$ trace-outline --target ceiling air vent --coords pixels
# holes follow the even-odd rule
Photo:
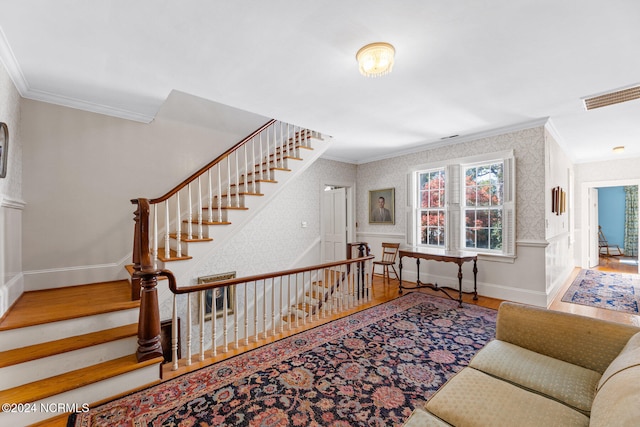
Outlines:
[[[636,86],[624,89],[623,89],[608,93],[583,99],[584,100],[585,108],[588,110],[611,105],[628,101],[638,99],[640,98],[640,86]]]

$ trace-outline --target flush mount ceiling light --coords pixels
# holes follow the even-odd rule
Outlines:
[[[613,152],[616,153],[620,153],[624,152],[625,148],[624,146],[617,146],[613,148]]]
[[[395,49],[391,44],[382,42],[377,42],[366,45],[357,52],[356,56],[359,66],[360,73],[367,77],[377,77],[385,75],[391,72],[394,62]]]

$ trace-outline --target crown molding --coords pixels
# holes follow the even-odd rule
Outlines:
[[[74,98],[66,97],[39,90],[28,89],[26,93],[20,93],[23,97],[29,99],[81,110],[134,121],[145,123],[150,123],[156,117],[154,116],[140,113],[128,110],[120,109],[105,105],[90,102]]]
[[[0,28],[0,58],[20,95],[24,98],[91,112],[120,118],[145,123],[149,123],[154,119],[155,115],[150,115],[100,104],[93,103],[79,99],[61,96],[47,92],[31,88],[7,40],[2,28]]]
[[[404,150],[400,150],[388,155],[369,158],[356,162],[356,164],[362,164],[399,157],[404,155],[413,154],[429,150],[452,145],[505,134],[508,133],[544,126],[549,121],[549,117],[544,117],[511,125],[455,137],[444,140],[430,141],[426,141],[415,147]]]

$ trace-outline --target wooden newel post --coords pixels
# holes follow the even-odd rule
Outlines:
[[[357,267],[357,271],[356,275],[357,281],[357,293],[359,299],[365,297],[365,291],[366,287],[365,278],[365,261],[359,261]],[[357,246],[358,252],[358,257],[361,258],[370,255],[370,249],[367,242],[355,242],[353,243],[347,243],[347,259],[352,259],[352,251],[354,246]]]
[[[149,204],[147,199],[135,199],[131,202],[139,206],[135,213],[134,249],[133,254],[134,272],[131,280],[140,286],[139,296],[140,302],[140,307],[138,329],[138,348],[135,356],[139,362],[157,357],[162,357],[163,353],[160,338],[160,319],[157,288],[157,276],[167,277],[170,286],[175,288],[175,279],[171,271],[155,269],[151,259],[148,242]]]

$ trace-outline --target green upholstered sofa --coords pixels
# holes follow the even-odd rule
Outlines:
[[[495,340],[488,343],[472,360],[470,364],[447,381],[427,402],[425,406],[414,411],[404,426],[538,426],[594,426],[601,427],[624,426],[640,426],[640,328],[632,326],[508,302],[503,302],[499,308]]]

